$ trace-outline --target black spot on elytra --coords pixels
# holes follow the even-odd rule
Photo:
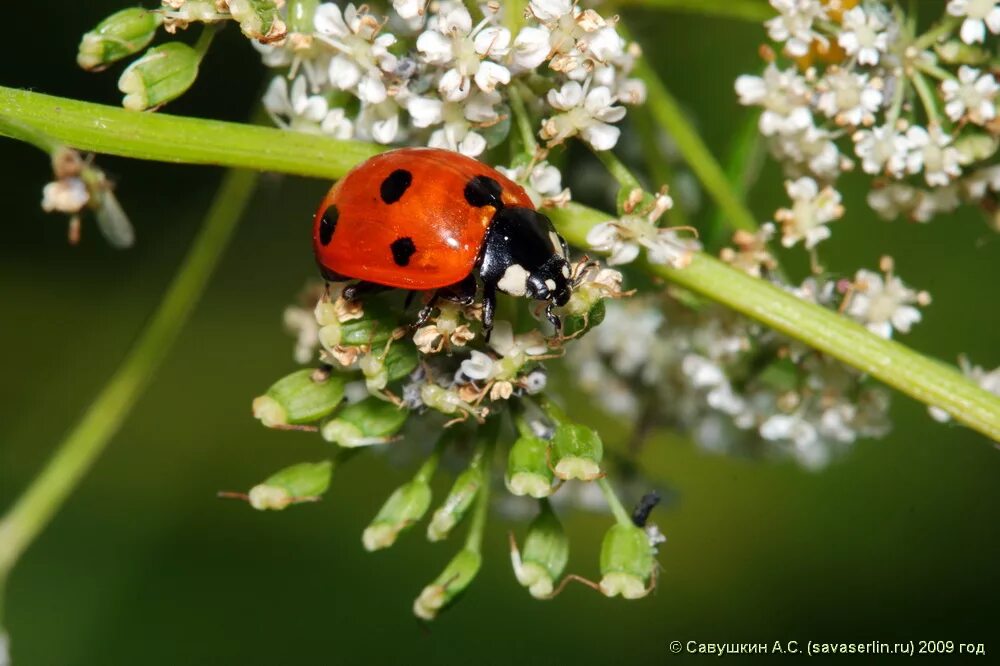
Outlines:
[[[388,175],[381,184],[380,189],[380,195],[383,201],[387,204],[398,202],[412,183],[412,175],[410,171],[402,169],[397,169]]]
[[[321,244],[325,246],[329,244],[334,234],[339,216],[339,212],[336,205],[330,205],[324,213],[321,219],[319,234]]]
[[[488,205],[492,205],[498,209],[502,208],[503,204],[501,198],[502,189],[499,183],[494,179],[488,176],[476,176],[469,180],[464,189],[464,195],[466,200],[471,206],[478,207],[482,207]]]
[[[408,237],[400,237],[391,243],[390,247],[395,263],[400,266],[407,266],[412,256],[416,251],[416,248],[412,239]]]

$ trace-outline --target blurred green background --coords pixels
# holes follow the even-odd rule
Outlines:
[[[535,602],[512,578],[505,532],[516,525],[494,515],[479,578],[458,606],[425,629],[411,617],[410,602],[449,559],[456,545],[430,545],[414,532],[389,552],[366,554],[359,534],[389,491],[409,474],[378,456],[363,456],[339,472],[325,502],[275,514],[259,514],[238,503],[215,500],[216,489],[245,489],[287,463],[324,458],[324,444],[314,436],[263,430],[250,416],[250,399],[292,367],[291,341],[281,329],[281,311],[313,273],[308,217],[327,184],[268,175],[206,295],[166,363],[97,466],[15,570],[8,589],[7,620],[16,664],[347,663],[643,663],[671,661],[668,641],[945,640],[983,642],[995,654],[1000,536],[1000,453],[986,439],[961,428],[933,423],[920,405],[898,396],[892,409],[897,429],[883,441],[864,442],[821,474],[791,465],[710,456],[686,441],[657,436],[641,455],[645,469],[676,494],[655,516],[669,540],[661,550],[662,573],[656,594],[637,602],[605,599],[580,585],[550,603]],[[0,181],[6,210],[0,250],[0,504],[9,506],[112,372],[151,313],[191,239],[221,175],[217,170],[101,158],[137,228],[139,242],[131,252],[111,251],[89,224],[80,247],[66,246],[64,219],[43,214],[38,206],[50,167],[35,150],[4,140],[0,145]],[[999,244],[973,211],[927,225],[881,222],[863,207],[864,191],[850,178],[845,193],[849,213],[826,246],[829,268],[847,273],[891,251],[905,280],[936,298],[906,342],[951,362],[963,351],[986,368],[1000,365]],[[752,25],[671,14],[632,15],[641,40],[674,92],[689,108],[715,153],[723,156],[742,115],[731,88],[736,74],[754,69],[761,31]],[[116,73],[85,75],[73,63],[78,36],[121,3],[45,0],[24,11],[22,29],[5,37],[0,83],[117,104]],[[248,44],[230,27],[212,49],[195,90],[169,108],[174,113],[242,120],[259,89],[262,73]],[[576,513],[567,517],[573,543],[570,570],[593,575],[607,518]],[[753,211],[764,220],[782,201],[781,177],[772,167],[753,194]],[[570,407],[581,418],[592,410],[580,404]]]

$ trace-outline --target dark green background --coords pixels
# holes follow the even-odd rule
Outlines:
[[[642,465],[676,492],[676,499],[656,517],[669,539],[659,558],[664,568],[656,594],[639,602],[607,600],[580,586],[549,603],[534,602],[512,579],[506,548],[506,521],[493,517],[481,576],[458,606],[425,630],[410,615],[411,600],[448,560],[455,545],[429,545],[414,533],[388,552],[366,554],[359,534],[388,491],[408,475],[379,456],[364,456],[340,472],[325,502],[277,514],[262,514],[212,497],[217,489],[244,489],[282,465],[327,454],[318,437],[264,430],[249,416],[250,399],[291,367],[291,342],[280,327],[281,310],[312,272],[307,219],[325,184],[268,176],[205,296],[165,365],[95,469],[16,569],[9,586],[7,620],[17,665],[93,664],[500,663],[651,663],[672,661],[668,641],[883,640],[938,639],[984,643],[996,655],[1000,455],[990,442],[964,429],[932,423],[921,406],[899,396],[893,408],[896,431],[883,441],[865,442],[821,474],[790,465],[709,456],[687,442],[657,437],[643,453]],[[138,229],[139,243],[128,253],[109,250],[89,225],[79,248],[66,247],[64,222],[37,207],[49,165],[34,150],[5,140],[0,145],[0,183],[5,208],[0,256],[0,500],[5,507],[29,481],[119,362],[157,302],[190,241],[220,175],[215,169],[102,159]],[[997,289],[999,245],[974,212],[924,225],[881,222],[862,206],[863,189],[846,189],[848,213],[824,248],[831,270],[849,272],[891,251],[904,278],[936,299],[907,342],[946,360],[965,352],[988,368],[999,364]],[[648,51],[717,154],[723,154],[744,113],[735,105],[732,84],[736,74],[754,69],[761,32],[751,25],[665,14],[636,17]],[[116,104],[116,72],[88,76],[74,68],[75,43],[115,2],[70,3],[50,0],[23,10],[19,29],[3,39],[0,83]],[[237,120],[246,116],[262,76],[250,47],[230,28],[211,51],[198,86],[170,111]],[[575,514],[567,520],[573,542],[572,571],[593,575],[606,518]],[[754,212],[764,220],[781,202],[781,179],[772,167],[753,195]]]

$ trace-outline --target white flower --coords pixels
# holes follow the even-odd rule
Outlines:
[[[658,227],[657,222],[664,212],[673,206],[672,198],[665,194],[659,194],[650,208],[644,211],[628,212],[618,219],[600,223],[591,228],[587,235],[587,244],[597,251],[609,253],[607,265],[619,265],[629,263],[636,259],[642,246],[647,249],[647,259],[652,263],[669,265],[675,268],[683,268],[690,263],[692,252],[700,248],[698,242],[680,238],[674,230]]]
[[[330,109],[326,98],[320,95],[309,95],[307,91],[307,82],[304,76],[297,77],[289,90],[286,77],[279,75],[272,80],[262,100],[264,108],[278,127],[295,131],[326,134],[338,138],[345,139],[353,137],[353,126],[342,108]]]
[[[358,138],[365,140],[373,140],[382,144],[389,144],[400,138],[401,134],[399,114],[400,108],[395,98],[389,97],[379,104],[364,104],[356,120],[356,130]]]
[[[947,79],[940,85],[946,101],[945,111],[949,118],[956,122],[965,117],[975,124],[983,125],[995,118],[997,114],[995,99],[1000,88],[994,75],[990,73],[982,73],[977,69],[964,65],[959,68],[959,80]]]
[[[498,122],[499,116],[495,108],[502,98],[498,92],[481,92],[476,90],[463,102],[443,102],[439,99],[428,97],[411,97],[407,102],[407,109],[416,127],[423,128],[442,125],[430,135],[428,145],[460,152],[468,156],[475,157],[481,154],[487,147],[486,139],[475,129]]]
[[[961,175],[960,152],[952,145],[952,137],[943,131],[939,126],[931,125],[929,130],[919,126],[911,126],[906,135],[909,150],[907,158],[907,171],[912,174],[923,170],[926,182],[930,186],[946,186],[952,179]]]
[[[976,201],[983,199],[989,191],[1000,193],[1000,164],[988,167],[982,168],[968,177],[964,183],[965,189],[969,197]]]
[[[874,115],[883,102],[883,94],[879,86],[870,81],[867,74],[854,74],[841,68],[832,68],[816,87],[821,92],[816,106],[829,117],[834,119],[838,125],[871,125],[874,121]]]
[[[439,18],[434,27],[420,34],[415,43],[425,62],[447,68],[439,81],[438,90],[446,101],[460,101],[468,97],[473,81],[483,92],[492,92],[497,85],[509,83],[510,73],[508,68],[494,61],[508,54],[511,38],[508,29],[489,25],[489,17],[473,28],[468,9],[458,6]]]
[[[410,21],[415,18],[423,15],[427,4],[427,0],[393,0],[392,3],[394,9],[399,16],[406,21]]]
[[[561,171],[543,160],[536,163],[524,165],[514,169],[498,166],[497,169],[507,177],[521,184],[536,207],[563,206],[570,200],[570,193],[569,188],[562,188]]]
[[[830,131],[810,125],[806,130],[792,134],[777,134],[772,137],[769,144],[772,153],[779,160],[786,163],[786,168],[790,176],[804,175],[801,171],[816,176],[822,180],[834,180],[839,176],[842,170],[849,169],[852,165],[851,161],[841,154],[834,140],[835,136]]]
[[[813,25],[816,20],[823,20],[827,18],[826,10],[820,0],[770,0],[770,4],[780,15],[765,22],[770,38],[776,41],[785,43],[785,48],[789,55],[799,57],[806,55],[812,42],[816,40],[826,42],[825,38],[820,35],[813,30]]]
[[[921,320],[922,314],[913,304],[924,305],[929,302],[929,296],[924,292],[918,292],[908,287],[897,277],[890,275],[883,276],[874,272],[862,269],[857,272],[854,280],[855,290],[850,297],[847,314],[863,324],[872,332],[884,338],[891,338],[895,329],[906,334],[913,325]]]
[[[43,189],[43,197],[41,205],[45,212],[57,212],[69,214],[77,214],[90,201],[90,195],[88,189],[80,178],[74,177],[67,177],[46,184]]]
[[[492,349],[506,359],[510,359],[519,366],[527,362],[531,358],[548,354],[549,348],[544,337],[540,331],[536,329],[528,333],[520,334],[515,336],[510,322],[501,320],[496,322],[489,344]]]
[[[877,12],[873,11],[866,12],[864,8],[858,6],[844,12],[842,19],[842,28],[838,38],[838,43],[849,56],[856,56],[860,65],[877,65],[881,55],[888,50],[889,38],[885,23]]]
[[[759,106],[764,108],[759,120],[760,131],[766,136],[771,136],[777,133],[786,134],[799,132],[813,125],[813,118],[808,106],[810,99],[810,90],[804,79],[792,68],[785,71],[779,70],[772,62],[765,70],[763,77],[742,75],[736,79],[735,86],[741,104]]]
[[[380,32],[381,26],[375,18],[368,14],[364,6],[358,8],[349,3],[342,13],[339,7],[332,3],[323,3],[316,10],[314,21],[317,39],[337,50],[338,54],[331,59],[328,70],[329,79],[334,88],[350,91],[365,103],[378,104],[384,101],[388,93],[382,75],[394,71],[398,63],[397,58],[387,50],[397,41],[394,36],[385,32]]]
[[[960,34],[963,41],[968,44],[972,44],[976,42],[984,42],[986,29],[995,34],[1000,33],[1000,0],[949,0],[946,11],[953,16],[966,17],[962,24]]]
[[[860,130],[854,134],[855,152],[862,161],[862,168],[866,173],[874,175],[887,173],[897,178],[902,177],[906,169],[906,161],[909,144],[892,126],[886,125],[881,127],[874,127],[870,130]]]
[[[528,13],[539,25],[529,25],[521,29],[514,40],[512,60],[517,70],[533,70],[551,58],[549,65],[554,70],[573,75],[574,72],[585,73],[596,65],[614,60],[624,52],[624,42],[611,25],[592,9],[582,9],[572,0],[530,0]]]
[[[489,379],[494,372],[495,363],[492,357],[480,351],[472,350],[470,353],[470,357],[462,361],[458,373],[458,378],[463,378],[469,381],[481,381]]]
[[[883,187],[874,189],[869,192],[867,199],[869,206],[885,219],[892,220],[902,214],[917,222],[928,222],[938,214],[952,211],[960,205],[957,186],[937,187],[929,191],[919,189],[903,183],[891,183]]]
[[[811,249],[830,236],[830,230],[826,225],[842,216],[844,211],[841,201],[841,194],[829,185],[820,191],[815,179],[804,177],[793,181],[786,181],[786,190],[793,203],[791,209],[779,209],[775,215],[775,219],[782,224],[782,246],[791,247],[803,240],[805,247]]]
[[[547,99],[551,107],[563,112],[544,120],[540,136],[554,145],[570,137],[578,134],[596,150],[609,150],[615,146],[620,135],[620,130],[609,123],[619,122],[627,113],[623,107],[615,105],[616,99],[607,87],[597,86],[587,91],[579,82],[569,81],[560,88],[549,91]]]

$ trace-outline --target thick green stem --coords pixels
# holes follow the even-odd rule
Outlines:
[[[941,408],[963,423],[1000,442],[1000,398],[982,389],[951,367],[920,354],[897,342],[876,336],[857,323],[832,311],[804,301],[764,280],[754,278],[703,253],[695,253],[688,268],[674,269],[659,265],[649,265],[651,272],[726,306],[869,374],[921,402]],[[566,208],[547,211],[561,233],[571,244],[585,244],[586,234],[592,226],[610,218],[606,214],[581,206],[572,204]]]
[[[212,163],[272,170],[321,178],[337,178],[363,159],[382,150],[370,145],[229,123],[134,113],[0,87],[0,121],[41,121],[38,127],[67,145],[125,156],[177,162]],[[897,342],[879,338],[859,325],[827,309],[799,299],[766,282],[732,268],[704,254],[696,253],[690,266],[680,271],[655,265],[650,271],[725,305],[871,375],[926,404],[943,408],[959,421],[1000,442],[1000,398],[980,388],[951,367],[918,354]],[[547,211],[568,240],[585,248],[587,232],[593,225],[610,218],[607,214],[575,204],[566,208]],[[266,144],[266,154],[247,148]],[[60,114],[62,108],[75,109],[69,115]],[[209,143],[200,145],[194,137],[205,138]],[[0,133],[12,133],[0,122]]]
[[[760,22],[773,17],[777,14],[765,0],[619,0],[619,6],[674,11],[754,22]]]
[[[146,385],[164,359],[203,291],[252,194],[257,177],[252,171],[240,170],[227,174],[198,236],[152,319],[116,373],[98,395],[48,463],[0,522],[0,590],[7,575],[20,556],[50,520],[118,430]]]

